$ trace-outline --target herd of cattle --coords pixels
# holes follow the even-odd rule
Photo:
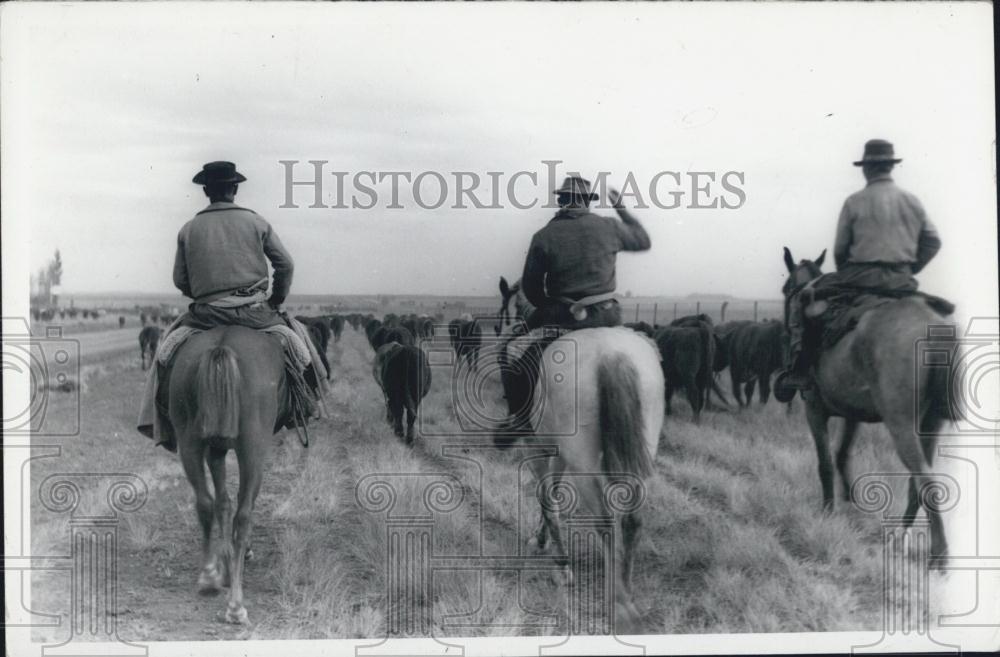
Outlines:
[[[745,321],[733,321],[715,325],[709,316],[702,314],[678,318],[666,326],[652,326],[644,322],[629,323],[625,325],[645,334],[655,341],[662,357],[666,395],[666,413],[671,414],[671,398],[675,390],[684,388],[696,423],[712,392],[725,402],[725,397],[717,387],[716,375],[729,368],[732,393],[740,407],[749,406],[755,389],[759,385],[761,403],[766,403],[770,397],[772,375],[783,367],[788,338],[782,322],[773,320],[763,322]]]
[[[709,316],[701,314],[678,318],[668,325],[651,325],[645,322],[626,323],[626,327],[646,335],[655,342],[661,354],[665,383],[667,414],[672,412],[671,399],[675,391],[684,390],[696,423],[713,393],[724,403],[728,403],[715,378],[728,367],[733,397],[740,407],[748,406],[758,385],[761,404],[769,400],[772,375],[781,368],[787,344],[787,333],[780,321],[733,321],[715,325]],[[327,354],[331,342],[339,342],[347,325],[364,334],[374,352],[373,376],[383,392],[387,419],[397,436],[412,444],[419,405],[431,387],[431,371],[419,340],[435,338],[435,326],[443,326],[443,316],[387,314],[380,320],[372,314],[351,313],[295,317],[306,326],[331,379],[332,373]],[[482,325],[488,320],[466,314],[447,325],[449,339],[456,356],[456,367],[466,366],[476,371],[484,344]],[[139,332],[143,369],[151,365],[161,333],[159,326],[148,324]]]
[[[653,326],[645,322],[627,323],[626,327],[645,334],[655,342],[661,354],[665,383],[667,414],[672,413],[671,401],[674,391],[683,389],[693,412],[694,421],[698,422],[711,394],[729,404],[716,381],[716,376],[728,368],[733,396],[740,407],[748,406],[758,385],[760,403],[768,403],[772,375],[782,367],[788,338],[781,321],[733,321],[715,325],[709,316],[702,314],[678,318],[666,326]],[[384,394],[387,420],[393,427],[396,434],[411,443],[420,402],[430,389],[432,375],[419,341],[435,337],[435,326],[442,326],[443,318],[424,315],[398,315],[390,313],[378,320],[373,314],[326,315],[318,317],[296,317],[308,327],[319,352],[324,360],[330,340],[339,341],[346,324],[365,335],[374,352],[373,375]],[[495,318],[475,318],[467,313],[447,324],[449,341],[456,355],[456,367],[466,366],[474,370],[479,368],[480,353],[485,345],[483,325]]]

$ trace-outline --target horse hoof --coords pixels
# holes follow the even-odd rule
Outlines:
[[[532,536],[528,541],[527,546],[533,551],[538,554],[543,554],[547,552],[548,545],[547,541],[543,540],[539,540],[538,536]]]
[[[203,570],[199,576],[197,585],[199,594],[208,596],[218,594],[222,587],[222,577],[217,568],[213,566]]]
[[[230,605],[225,612],[225,619],[227,623],[234,624],[244,625],[248,624],[248,615],[246,609],[241,605],[234,607]]]

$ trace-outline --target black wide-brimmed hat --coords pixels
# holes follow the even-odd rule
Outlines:
[[[856,166],[861,166],[867,163],[887,162],[898,163],[903,160],[895,157],[893,144],[885,140],[879,139],[873,139],[866,142],[862,159],[853,163]]]
[[[591,182],[578,176],[570,176],[566,177],[562,185],[559,189],[552,191],[556,194],[568,194],[596,200],[599,196],[591,191]]]
[[[206,185],[226,183],[238,183],[246,181],[246,177],[241,174],[237,171],[234,163],[225,161],[210,162],[205,164],[202,169],[193,179],[193,183],[205,186]]]

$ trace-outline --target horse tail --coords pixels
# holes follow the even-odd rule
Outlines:
[[[620,357],[616,359],[602,358],[597,367],[598,411],[605,470],[609,472],[630,473],[642,477],[649,476],[653,471],[652,459],[645,442],[638,371],[632,362]]]
[[[198,436],[203,439],[236,439],[239,434],[240,403],[239,392],[241,377],[234,351],[226,346],[217,346],[201,356],[198,367],[197,378],[198,411],[196,415],[195,424]]]

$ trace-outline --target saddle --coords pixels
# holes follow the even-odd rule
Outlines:
[[[318,417],[328,417],[323,399],[326,388],[326,371],[301,323],[291,319],[291,326],[277,325],[259,330],[272,336],[282,344],[285,363],[287,399],[274,428],[275,433],[282,427],[296,430],[304,446],[308,446],[307,420],[318,410]],[[140,432],[150,437],[170,451],[176,451],[176,442],[167,418],[167,386],[173,359],[180,347],[193,336],[204,331],[179,324],[177,320],[160,343],[155,357],[156,367],[151,370],[144,393],[138,426]]]
[[[298,366],[299,370],[304,370],[312,361],[310,351],[305,341],[290,327],[282,325],[258,329],[273,336],[281,342],[287,357]],[[165,337],[161,342],[156,355],[157,362],[163,365],[168,366],[176,352],[189,338],[203,330],[186,326],[178,326]]]
[[[818,328],[823,349],[829,349],[856,327],[862,316],[869,311],[903,298],[919,297],[934,311],[944,316],[951,315],[955,310],[955,305],[946,299],[916,290],[905,290],[881,288],[867,288],[841,284],[818,288],[806,287],[803,291],[804,315],[813,326],[814,331]]]

